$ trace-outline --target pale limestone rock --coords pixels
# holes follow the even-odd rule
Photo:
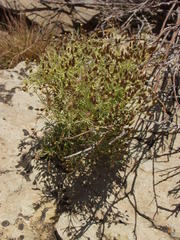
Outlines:
[[[34,208],[34,204],[37,204],[41,199],[42,195],[40,190],[33,190],[32,188],[34,187],[32,182],[37,172],[33,171],[30,181],[26,181],[24,177],[18,173],[16,167],[20,160],[19,151],[18,147],[26,132],[31,132],[31,128],[38,129],[43,127],[43,121],[38,119],[37,111],[33,108],[42,107],[37,97],[22,90],[23,79],[26,72],[26,66],[24,62],[19,64],[16,68],[9,70],[0,70],[0,239],[4,240],[9,239],[15,239],[19,240],[23,238],[27,240],[40,240],[43,229],[48,225],[51,229],[46,236],[44,232],[42,240],[49,240],[48,234],[52,234],[53,226],[49,216],[53,217],[55,213],[54,210],[55,208],[54,203],[48,203],[40,208],[42,210],[47,207],[49,207],[46,216],[41,223],[39,219],[35,218],[38,212]],[[41,225],[41,229],[37,229],[37,224]],[[33,109],[29,108],[30,105]]]
[[[168,218],[170,214],[169,212],[159,210],[159,212],[155,215],[154,220],[155,224],[162,227],[162,231],[159,230],[152,227],[151,223],[145,219],[137,215],[137,232],[138,240],[172,240],[170,239],[180,240],[180,232],[179,228],[180,224],[179,214],[176,218],[174,215]],[[99,209],[94,218],[93,215],[93,220],[88,222],[88,213],[83,215],[83,211],[79,210],[77,214],[70,215],[70,212],[66,212],[61,215],[58,222],[56,224],[56,228],[63,240],[73,239],[73,234],[70,239],[67,229],[69,225],[74,226],[79,234],[79,239],[83,240],[88,239],[98,240],[98,228],[99,224],[95,222],[95,217],[100,220],[105,216],[103,214]],[[156,210],[152,185],[153,180],[152,173],[152,159],[146,159],[140,166],[135,187],[135,192],[138,210],[142,213],[152,218]],[[112,223],[109,226],[107,219],[103,225],[105,237],[102,239],[135,240],[133,233],[134,227],[134,210],[127,199],[119,202],[112,193],[107,199],[108,203],[113,206],[113,213],[116,217],[116,210],[123,213],[126,212],[129,216],[127,220],[127,225],[120,223],[116,224]],[[171,209],[179,203],[179,199],[172,196],[168,196],[168,191],[175,187],[177,182],[179,181],[179,174],[156,186],[156,189],[158,204],[164,207]],[[159,170],[168,169],[179,166],[180,153],[170,156],[169,160],[164,156],[160,158],[155,163],[155,181],[163,180],[161,176],[162,172],[158,172]],[[180,135],[177,135],[174,147],[175,149],[179,149]],[[133,174],[131,174],[128,181],[128,185],[130,186],[133,180]],[[121,196],[121,190],[116,187],[116,191],[119,192],[119,196]],[[113,200],[116,200],[116,204],[113,204]],[[82,192],[86,190],[82,188]],[[133,198],[131,198],[132,202]]]
[[[31,128],[40,129],[43,125],[43,121],[39,119],[35,108],[41,108],[41,104],[35,94],[31,94],[22,91],[22,83],[23,79],[26,74],[26,67],[25,63],[21,63],[14,69],[0,71],[0,239],[5,240],[14,239],[19,240],[24,238],[26,240],[49,240],[53,239],[54,224],[52,217],[56,217],[56,205],[54,201],[42,204],[36,211],[33,204],[37,204],[41,198],[41,190],[32,190],[32,182],[37,172],[33,171],[30,177],[30,181],[26,181],[25,178],[18,173],[16,167],[20,159],[18,145],[23,138],[26,131],[31,132]],[[165,226],[168,233],[154,229],[148,221],[138,216],[137,232],[138,240],[169,240],[173,239],[180,240],[180,233],[179,229],[180,223],[180,217],[173,217],[167,218],[169,213],[160,210],[153,220],[160,226]],[[155,210],[155,203],[153,197],[152,180],[152,161],[148,160],[143,162],[139,170],[135,190],[138,208],[141,212],[153,218]],[[78,238],[80,240],[90,239],[91,240],[98,240],[98,224],[91,222],[83,229],[87,223],[88,213],[86,218],[82,218],[81,212],[74,214],[70,220],[69,212],[64,212],[59,216],[59,220],[56,224],[56,229],[63,240],[67,240],[74,239],[65,232],[70,222],[78,229],[82,227],[82,231]],[[122,201],[117,201],[114,205],[114,211],[125,213],[127,209],[128,218],[125,226],[121,223],[108,225],[107,221],[104,222],[104,233],[109,240],[113,239],[122,240],[134,240],[133,230],[134,228],[134,211],[127,199]],[[172,189],[179,179],[178,175],[157,186],[157,193],[158,201],[162,206],[172,208],[172,204],[177,204],[179,200],[167,195],[168,190]],[[168,162],[165,157],[160,157],[155,165],[156,170],[161,170],[179,165],[180,154],[178,153],[171,156]],[[99,210],[95,215],[96,219],[99,220],[103,218],[103,212]],[[108,198],[109,205],[115,200],[115,196],[112,193]],[[180,136],[176,137],[175,148],[179,149]],[[156,181],[161,180],[160,173],[156,171]],[[118,186],[114,186],[117,192],[119,191]],[[129,180],[130,185],[133,176]]]
[[[79,23],[86,24],[92,20],[93,18],[99,14],[99,11],[97,7],[88,7],[88,3],[95,3],[98,1],[84,1],[85,4],[86,2],[86,7],[83,6],[77,7],[72,11],[67,6],[63,5],[63,6],[58,4],[57,1],[51,1],[51,5],[50,5],[53,10],[54,7],[55,11],[46,9],[46,6],[40,3],[40,0],[0,0],[0,6],[10,9],[22,10],[30,20],[32,20],[42,26],[44,26],[48,25],[56,29],[56,33],[60,32],[62,31],[61,27],[66,31],[72,31],[74,27],[73,22],[75,23]],[[57,9],[61,13],[57,14]]]

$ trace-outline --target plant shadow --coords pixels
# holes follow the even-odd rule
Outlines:
[[[69,172],[64,168],[59,160],[54,158],[49,161],[46,156],[35,161],[37,150],[41,148],[42,139],[28,137],[23,140],[19,146],[21,159],[17,167],[21,174],[28,180],[30,180],[30,175],[35,168],[38,172],[34,180],[34,185],[37,182],[42,183],[43,187],[43,192],[45,199],[50,200],[50,199],[55,200],[57,209],[55,221],[59,219],[60,216],[64,214],[68,215],[69,223],[65,230],[70,239],[80,239],[87,230],[96,223],[97,229],[97,235],[100,240],[104,235],[105,225],[106,223],[109,227],[113,224],[127,224],[128,220],[127,212],[122,212],[114,206],[122,197],[120,192],[125,183],[125,173],[126,166],[108,168],[110,167],[104,164],[101,158],[101,164],[94,164],[78,172]],[[80,222],[81,226],[75,226],[73,220],[72,220],[76,214],[81,218]],[[29,146],[29,152],[22,154],[23,149]]]

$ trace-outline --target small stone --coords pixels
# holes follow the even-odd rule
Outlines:
[[[26,136],[30,135],[28,131],[25,129],[23,129],[24,136]]]
[[[24,239],[24,235],[20,235],[18,239],[19,240],[23,240]]]
[[[24,224],[22,223],[21,222],[18,226],[19,231],[20,230],[23,230],[24,228]]]
[[[31,106],[28,107],[29,110],[33,110],[33,107]]]
[[[6,227],[10,225],[10,222],[7,220],[4,221],[0,224],[4,227]]]

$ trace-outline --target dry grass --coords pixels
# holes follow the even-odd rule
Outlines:
[[[10,16],[7,17],[7,22],[6,26],[7,34],[0,32],[0,68],[6,68],[13,67],[19,62],[26,60],[31,61],[36,60],[38,61],[40,57],[50,43],[52,42],[53,36],[50,31],[39,29],[36,25],[29,26],[24,17],[22,17],[18,20]]]

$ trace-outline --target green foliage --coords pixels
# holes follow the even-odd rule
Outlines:
[[[148,101],[148,90],[145,84],[146,79],[146,75],[142,65],[144,61],[148,56],[145,43],[129,42],[124,45],[121,39],[113,36],[102,39],[94,37],[85,37],[81,37],[72,39],[65,44],[59,53],[52,49],[41,59],[40,64],[36,72],[31,75],[29,80],[36,90],[45,106],[49,118],[52,124],[44,139],[43,148],[40,155],[49,159],[56,158],[70,171],[79,169],[86,166],[94,164],[104,164],[108,166],[123,165],[127,150],[128,142],[131,137],[134,119],[140,112],[145,111]]]

